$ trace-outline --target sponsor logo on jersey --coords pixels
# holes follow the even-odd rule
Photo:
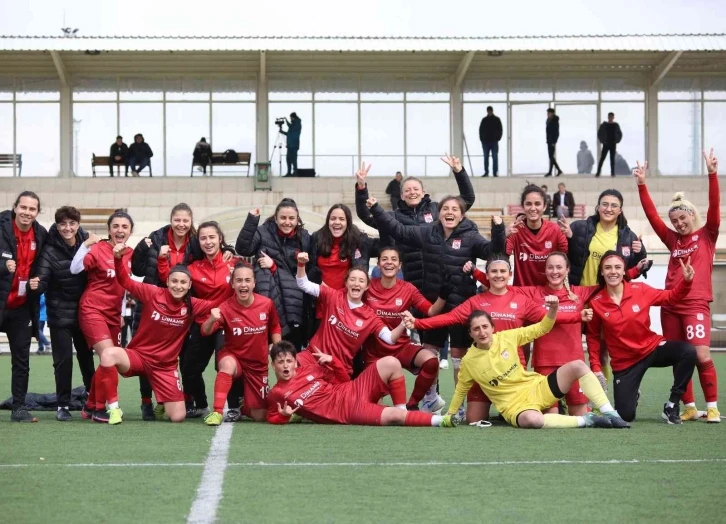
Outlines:
[[[629,246],[622,246],[621,251],[623,256],[625,257],[629,257],[631,252]]]
[[[506,313],[500,312],[492,311],[491,310],[490,315],[493,320],[507,320],[516,321],[517,317],[514,313]]]
[[[306,378],[308,382],[313,381],[315,377],[312,375],[308,375]]]
[[[30,247],[31,251],[35,251],[36,249],[36,241],[31,241],[31,243]]]
[[[304,404],[303,400],[299,399],[296,399],[294,402],[295,405],[299,407],[302,407]]]
[[[403,302],[404,301],[400,298],[396,298],[395,301],[395,305],[398,306],[402,306]]]
[[[461,240],[459,239],[454,239],[452,243],[452,248],[456,250],[460,249],[461,247]]]
[[[538,254],[519,252],[519,259],[522,261],[526,261],[530,260],[535,262],[540,261],[544,261],[548,258],[548,254]]]
[[[702,321],[704,320],[704,316],[703,313],[698,313],[697,316],[697,320]]]
[[[115,278],[115,276],[116,274],[114,269],[107,269],[107,270],[106,274],[107,278],[111,279]]]
[[[490,381],[489,382],[490,386],[495,387],[497,387],[499,383],[498,380],[494,379]]]
[[[637,313],[640,312],[640,308],[638,304],[634,304],[632,307],[633,312]]]
[[[244,326],[243,331],[245,335],[253,335],[265,333],[267,326],[265,325],[262,326],[257,327],[251,326]]]
[[[696,244],[687,249],[677,249],[672,252],[672,257],[676,258],[689,256],[690,255],[698,249],[698,245]]]
[[[545,245],[544,243],[546,249],[551,249],[552,247],[552,242],[550,241],[545,241]]]
[[[503,373],[502,374],[497,376],[496,379],[497,381],[501,381],[505,379],[517,368],[518,364],[518,359],[517,362],[513,363],[512,366]]]
[[[509,352],[505,350],[501,352],[501,357],[504,359],[508,359],[509,357]]]
[[[345,326],[336,316],[332,315],[329,318],[328,322],[340,330],[347,335],[352,337],[356,339],[359,338],[359,333]],[[360,322],[360,326],[362,326],[362,320],[357,320],[356,323]]]
[[[299,399],[295,401],[296,405],[300,400],[300,405],[302,405],[302,400],[306,400],[318,390],[321,386],[321,382],[317,380],[310,385],[310,387],[306,391],[302,392]]]
[[[179,327],[183,327],[185,324],[185,319],[175,318],[160,314],[158,311],[152,311],[151,316],[152,320],[157,321],[165,325]]]
[[[375,311],[377,316],[379,317],[390,318],[400,319],[400,313],[393,311],[389,311],[380,309],[376,309]]]
[[[431,213],[425,213],[424,216],[424,221],[427,223],[432,223],[433,221],[433,217]]]
[[[242,333],[242,329],[237,327],[234,327],[232,331],[233,336],[240,336]]]
[[[359,249],[356,249],[354,253],[354,258],[357,259],[361,258],[361,253]]]
[[[151,315],[151,318],[156,321],[160,320],[161,316],[157,311],[153,311]]]
[[[262,312],[261,312],[259,316],[260,320],[264,321],[268,318],[267,317],[266,313]]]
[[[188,310],[187,307],[182,307],[180,311],[181,315],[187,315]]]

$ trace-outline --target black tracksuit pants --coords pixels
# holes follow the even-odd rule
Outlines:
[[[86,391],[90,391],[91,383],[95,369],[93,351],[89,347],[79,326],[69,328],[50,328],[53,362],[58,406],[64,407],[70,404],[72,386],[73,366],[73,348],[75,345],[77,359]]]
[[[11,389],[13,400],[13,410],[21,409],[25,404],[25,398],[28,390],[29,372],[29,358],[31,342],[33,334],[32,329],[30,309],[27,304],[17,308],[4,310],[3,320],[0,326],[0,332],[6,332],[11,352]]]

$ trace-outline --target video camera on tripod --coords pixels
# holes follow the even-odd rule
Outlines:
[[[281,117],[279,118],[275,118],[274,124],[280,127],[287,122],[285,117]]]

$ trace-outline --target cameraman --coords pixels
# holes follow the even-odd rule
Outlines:
[[[297,158],[300,145],[301,125],[301,120],[294,111],[290,115],[290,120],[284,119],[288,127],[287,131],[282,130],[282,123],[279,124],[280,132],[286,136],[287,156],[286,154],[287,172],[285,176],[291,176],[295,174],[297,170]]]

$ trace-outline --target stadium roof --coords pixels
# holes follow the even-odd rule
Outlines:
[[[157,37],[148,36],[140,37],[99,36],[87,37],[39,36],[22,36],[8,35],[0,36],[0,51],[137,51],[259,51],[396,52],[465,52],[469,51],[494,52],[500,51],[527,52],[607,51],[671,52],[726,51],[726,34],[713,34],[604,35],[500,37],[261,37],[251,36],[229,37],[195,37],[179,36]]]

